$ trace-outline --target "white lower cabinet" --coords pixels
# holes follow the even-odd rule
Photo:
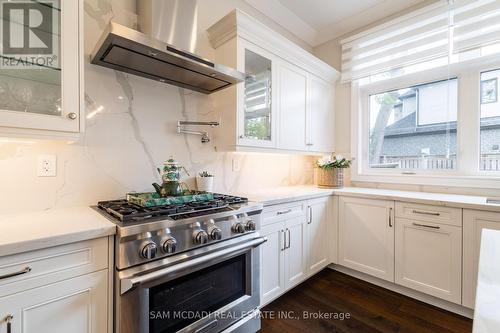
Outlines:
[[[489,229],[500,230],[500,213],[464,209],[463,212],[463,268],[463,298],[462,305],[470,308],[474,308],[476,292],[479,259],[481,240],[481,234],[483,229]]]
[[[308,272],[313,273],[318,272],[330,263],[329,259],[330,253],[329,242],[333,241],[330,236],[329,231],[329,223],[332,224],[333,220],[330,213],[330,206],[331,198],[327,197],[328,198],[321,198],[308,201],[308,221],[307,226],[308,262]]]
[[[296,285],[306,278],[307,270],[307,262],[306,228],[305,217],[296,217],[285,222],[284,252],[285,276],[285,287],[288,289]]]
[[[339,197],[339,239],[338,264],[389,281],[394,282],[394,201],[369,199],[348,197]]]
[[[0,298],[0,332],[7,332],[7,316],[12,316],[11,325],[11,333],[96,333],[107,332],[108,322],[107,300],[108,296],[107,290],[108,276],[108,270],[104,270],[53,284],[32,289],[6,297]]]
[[[260,260],[261,270],[261,303],[264,304],[277,297],[284,292],[285,288],[284,273],[284,255],[283,250],[285,245],[284,242],[284,227],[283,223],[275,223],[261,228],[261,235],[267,238],[267,241],[261,245],[261,256]]]
[[[460,226],[449,225],[401,218],[396,218],[395,251],[395,283],[452,302],[461,304],[461,281],[462,231]]]
[[[300,283],[312,274],[318,272],[329,264],[330,252],[329,231],[328,224],[333,221],[329,208],[331,197],[325,197],[308,201],[266,207],[264,213],[264,222],[260,232],[262,236],[267,237],[267,241],[261,247],[261,305],[266,304],[278,297],[286,291]]]
[[[111,305],[112,281],[109,269],[109,258],[112,254],[112,239],[104,238],[90,240],[22,253],[0,257],[0,289],[0,332],[19,333],[64,333],[68,332],[77,333],[104,333],[112,331]],[[10,317],[11,331],[8,330],[8,321]]]
[[[261,230],[261,234],[269,239],[261,247],[261,304],[266,304],[305,279],[307,274],[306,231],[306,218],[304,214],[299,216],[265,226]]]

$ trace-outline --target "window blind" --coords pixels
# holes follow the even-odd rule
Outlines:
[[[454,53],[458,53],[500,42],[500,0],[482,0],[480,1],[460,0],[454,4],[453,15],[453,43],[452,47]]]
[[[342,40],[342,81],[346,82],[394,70],[448,56],[449,54],[458,53],[500,42],[500,0],[458,0],[451,2],[443,1],[423,8],[415,12],[356,35]]]

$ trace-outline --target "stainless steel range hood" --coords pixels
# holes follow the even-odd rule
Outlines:
[[[226,88],[244,80],[245,74],[223,65],[215,64],[194,54],[196,48],[197,26],[197,9],[196,0],[138,0],[138,25],[142,32],[111,22],[99,41],[91,58],[91,63],[140,76],[207,94]]]

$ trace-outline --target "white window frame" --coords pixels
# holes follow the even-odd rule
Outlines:
[[[497,55],[472,60],[465,63],[458,63],[442,67],[376,82],[360,86],[358,81],[351,81],[351,151],[354,158],[351,173],[351,181],[392,183],[403,184],[469,187],[494,188],[500,188],[500,172],[480,170],[480,73],[490,70],[500,69],[500,62]],[[448,79],[455,76],[458,80],[457,149],[457,164],[455,170],[427,170],[377,169],[368,167],[369,123],[369,99],[370,95]]]

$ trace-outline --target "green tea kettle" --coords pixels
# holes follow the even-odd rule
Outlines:
[[[189,177],[187,170],[171,157],[164,163],[163,170],[157,169],[160,174],[162,178],[162,185],[155,183],[152,184],[156,191],[161,197],[180,196],[184,195],[184,191],[182,187],[183,183],[181,181],[181,171],[184,170]]]

